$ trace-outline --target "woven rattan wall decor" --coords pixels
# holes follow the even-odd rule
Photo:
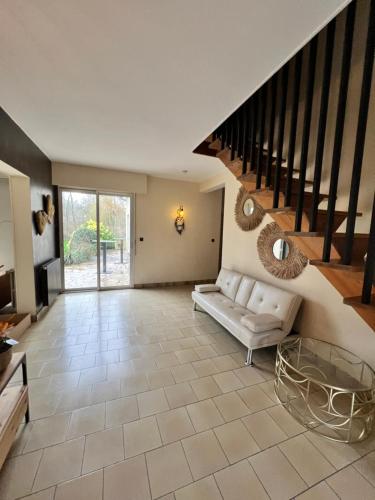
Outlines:
[[[274,222],[265,226],[258,237],[257,246],[259,257],[266,270],[275,277],[286,280],[295,278],[301,274],[308,261],[292,240],[288,238],[277,224]]]
[[[238,193],[235,208],[235,219],[237,223],[242,230],[247,231],[255,229],[262,221],[265,214],[264,210],[244,187],[241,187]]]

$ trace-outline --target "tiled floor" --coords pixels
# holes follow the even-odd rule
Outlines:
[[[43,320],[33,326],[24,337],[19,347],[27,352],[30,381],[31,424],[21,427],[11,453],[0,474],[0,499],[61,500],[146,500],[160,498],[167,500],[206,500],[289,499],[375,499],[375,436],[362,443],[350,446],[327,441],[305,430],[276,402],[272,387],[274,348],[255,352],[255,367],[244,367],[245,349],[205,313],[193,312],[189,289],[182,289],[132,290],[62,295]]]

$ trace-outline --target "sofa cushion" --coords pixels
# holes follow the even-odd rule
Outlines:
[[[277,328],[281,328],[282,323],[280,319],[275,316],[271,314],[248,314],[241,317],[241,323],[246,327],[253,332],[257,333],[261,333],[267,331]]]
[[[237,293],[235,297],[235,302],[240,305],[244,307],[246,307],[247,304],[249,300],[251,293],[255,283],[255,281],[253,278],[243,275]]]
[[[258,314],[272,314],[281,320],[282,324],[281,328],[285,333],[289,333],[292,327],[301,302],[301,297],[281,289],[257,280],[254,286],[247,307],[252,312]]]
[[[196,291],[201,293],[212,292],[218,292],[220,291],[220,287],[214,284],[199,284],[194,286]]]
[[[230,299],[234,301],[236,294],[237,293],[242,276],[240,273],[222,268],[216,281],[216,285],[220,287],[221,293]]]

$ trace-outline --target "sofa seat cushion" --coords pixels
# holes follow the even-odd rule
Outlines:
[[[245,346],[255,348],[269,345],[280,341],[285,337],[285,333],[278,328],[270,330],[261,334],[252,332],[241,323],[241,317],[249,314],[249,310],[235,303],[226,297],[222,293],[216,292],[203,294],[193,290],[192,295],[193,300],[199,305],[233,335]]]
[[[216,281],[216,285],[220,287],[221,293],[230,299],[234,301],[241,281],[242,276],[240,273],[222,268]]]
[[[201,293],[214,292],[218,292],[220,291],[220,287],[214,284],[199,284],[194,286],[196,291]]]
[[[273,315],[264,313],[265,314],[248,314],[241,317],[241,323],[247,328],[253,332],[257,333],[261,333],[267,331],[277,328],[281,328],[282,324],[281,320]]]

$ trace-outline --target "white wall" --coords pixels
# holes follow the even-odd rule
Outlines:
[[[199,191],[199,184],[187,182],[175,181],[154,177],[148,177],[148,189],[146,195],[136,195],[136,237],[135,284],[177,281],[189,281],[208,278],[216,278],[218,267],[221,203],[221,195],[220,191],[204,194]],[[176,211],[180,204],[183,204],[185,215],[185,229],[180,236],[174,226]],[[140,237],[144,238],[143,242],[138,241]],[[212,237],[216,242],[211,242]]]
[[[9,182],[8,178],[0,178],[0,264],[5,266],[5,270],[12,269],[14,266],[14,241],[11,200],[10,195]]]
[[[222,266],[249,274],[259,279],[299,294],[304,298],[302,309],[297,321],[296,326],[301,335],[317,338],[335,343],[356,353],[375,368],[375,333],[350,306],[344,305],[342,297],[316,267],[308,265],[300,276],[292,280],[283,280],[275,278],[265,270],[259,259],[256,244],[260,232],[265,225],[273,220],[270,216],[266,215],[262,223],[256,230],[247,232],[241,230],[235,222],[234,209],[237,195],[240,184],[228,170],[223,165],[223,173],[210,183],[206,183],[202,188],[213,188],[215,184],[220,185],[225,184],[225,198]]]

